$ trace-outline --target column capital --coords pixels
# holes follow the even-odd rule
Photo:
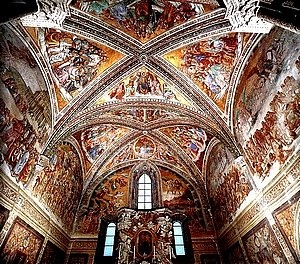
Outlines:
[[[272,29],[273,24],[265,21],[257,16],[257,13],[260,7],[259,4],[260,0],[243,0],[239,1],[235,0],[224,0],[227,9],[225,17],[228,18],[232,26],[232,30],[238,32],[244,32],[263,33],[267,33]]]
[[[58,28],[58,29],[62,28],[62,24],[66,17],[70,15],[70,7],[69,7],[71,0],[36,0],[39,8],[37,12],[21,18],[21,22],[24,26],[35,27],[39,27]]]

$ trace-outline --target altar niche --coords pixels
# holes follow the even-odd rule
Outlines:
[[[149,211],[143,210],[137,210],[129,208],[123,208],[118,211],[116,218],[102,219],[100,229],[98,244],[95,257],[95,263],[102,264],[156,264],[191,264],[195,263],[192,248],[189,237],[190,237],[186,216],[178,213],[174,214],[171,210],[164,208]]]
[[[151,254],[154,253],[155,248],[153,248],[152,237],[152,233],[146,230],[142,230],[138,235],[137,242],[137,248],[138,248],[137,252],[139,256],[146,259],[147,258],[151,257]]]
[[[148,263],[155,264],[155,263],[168,264],[175,263],[171,260],[175,258],[173,247],[173,227],[172,212],[165,208],[148,211],[140,210],[135,210],[127,208],[124,208],[119,211],[117,236],[118,238],[118,244],[117,248],[118,254],[117,264],[138,264],[142,263],[144,264]]]

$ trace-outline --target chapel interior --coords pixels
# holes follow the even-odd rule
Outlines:
[[[0,264],[231,264],[251,263],[289,264],[300,263],[300,18],[300,3],[296,0],[15,0],[6,0],[0,7]]]

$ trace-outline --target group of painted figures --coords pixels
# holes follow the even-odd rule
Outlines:
[[[110,91],[109,94],[110,99],[114,99],[121,100],[125,98],[137,96],[148,96],[166,99],[169,100],[177,100],[176,95],[170,85],[164,82],[157,77],[157,75],[145,69],[141,69],[141,70],[131,75],[128,80],[121,82]]]
[[[171,28],[174,26],[184,22],[195,16],[203,14],[205,12],[204,5],[196,2],[190,2],[151,0],[146,0],[134,1],[130,0],[124,1],[98,0],[93,1],[89,0],[77,0],[74,6],[110,22],[114,23],[122,29],[134,35],[142,40],[156,35],[160,32]]]
[[[69,100],[79,92],[93,79],[94,79],[98,72],[98,68],[107,58],[106,52],[86,40],[64,33],[49,29],[45,35],[45,39],[49,61],[53,69],[53,72],[59,83],[60,87],[65,99]]]

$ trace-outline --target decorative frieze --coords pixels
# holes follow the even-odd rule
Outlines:
[[[287,170],[273,186],[268,190],[266,192],[264,195],[264,202],[267,203],[272,203],[277,199],[283,195],[287,194],[289,190],[293,190],[293,186],[296,186],[300,179],[299,180],[300,168],[300,162],[299,160],[294,163],[294,165],[290,168],[292,169]]]
[[[22,207],[22,213],[26,215],[26,216],[30,216],[30,219],[36,223],[38,224],[38,226],[44,230],[47,230],[49,227],[49,223],[48,219],[43,216],[28,200],[24,200],[24,203]]]
[[[211,240],[208,241],[194,242],[193,243],[193,249],[196,254],[196,252],[207,253],[215,253],[217,252],[216,243]]]
[[[97,246],[97,239],[95,240],[96,239],[88,240],[84,240],[78,239],[72,242],[71,250],[72,252],[77,251],[83,252],[90,251],[95,251]]]
[[[18,192],[10,188],[6,185],[2,179],[0,179],[0,188],[1,198],[2,198],[9,201],[9,202],[13,202],[13,203],[18,201],[19,197],[19,196]],[[2,175],[1,176],[2,178]]]
[[[288,261],[288,263],[292,264],[296,263],[296,261],[291,253],[291,252],[284,238],[277,225],[275,224],[274,223],[271,227],[282,249]]]
[[[53,225],[52,224],[49,230],[49,234],[50,234],[49,238],[58,242],[65,250],[67,249],[69,245],[69,241],[70,241],[68,236],[59,230]]]

